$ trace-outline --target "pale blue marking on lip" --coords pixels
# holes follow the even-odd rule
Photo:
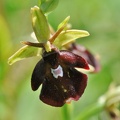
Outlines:
[[[51,67],[51,72],[55,78],[58,78],[58,76],[63,77],[63,70],[61,66],[59,65],[56,69],[52,69]]]

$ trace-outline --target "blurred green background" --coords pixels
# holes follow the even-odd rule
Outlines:
[[[49,106],[43,103],[38,99],[40,90],[34,93],[31,89],[30,79],[32,72],[39,58],[30,58],[16,63],[11,66],[7,65],[7,59],[16,51],[21,47],[20,41],[25,41],[30,39],[30,35],[32,31],[31,21],[30,14],[30,8],[38,4],[38,0],[1,0],[0,3],[0,120],[62,120],[61,108],[57,108]],[[78,102],[72,102],[74,106],[74,116],[75,116],[88,106],[96,101],[102,95],[108,90],[110,83],[114,81],[118,84],[120,84],[120,38],[120,0],[85,0],[60,0],[58,7],[48,16],[48,20],[55,30],[58,24],[65,18],[69,15],[71,16],[70,23],[72,24],[72,28],[81,29],[89,31],[91,35],[88,37],[77,40],[77,42],[87,47],[94,55],[99,55],[100,59],[101,68],[102,68],[100,72],[96,74],[88,74],[89,78],[87,87],[84,94]],[[105,111],[103,112],[90,118],[89,120],[104,120],[111,120]]]

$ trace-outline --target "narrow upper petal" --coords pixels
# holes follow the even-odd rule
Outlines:
[[[31,84],[32,90],[35,90],[33,91],[37,90],[44,80],[45,74],[45,70],[46,66],[45,68],[45,62],[42,60],[40,60],[36,65],[33,72],[31,80]]]

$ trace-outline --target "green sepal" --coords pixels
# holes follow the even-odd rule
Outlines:
[[[89,34],[87,31],[83,30],[78,30],[72,29],[74,30],[70,30],[62,31],[59,35],[55,40],[53,44],[57,47],[60,48],[65,45],[79,38],[85,37],[90,35]]]
[[[41,1],[40,5],[41,3],[40,7],[41,9],[44,13],[48,13],[54,10],[57,6],[59,2],[59,0],[41,0]]]
[[[63,26],[67,26],[68,22],[70,18],[70,16],[67,17],[59,24],[57,29],[59,30],[59,29],[63,27],[66,28]]]
[[[21,48],[14,54],[8,59],[8,64],[12,65],[14,63],[21,60],[29,57],[40,56],[42,59],[41,55],[42,53],[42,48],[38,48],[26,45]]]
[[[32,8],[31,9],[32,23],[33,29],[35,33],[36,37],[39,42],[45,42],[49,39],[50,35],[50,32],[48,23],[46,18],[42,11],[39,7],[35,6]]]

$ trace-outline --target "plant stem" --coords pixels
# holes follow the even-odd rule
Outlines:
[[[75,120],[88,120],[88,118],[89,118],[93,115],[100,113],[104,108],[105,107],[105,103],[103,101],[102,103],[98,101],[97,102],[88,107],[84,110],[77,116]]]
[[[62,108],[62,112],[63,120],[72,120],[73,107],[71,102],[70,106],[69,104],[65,104]]]

